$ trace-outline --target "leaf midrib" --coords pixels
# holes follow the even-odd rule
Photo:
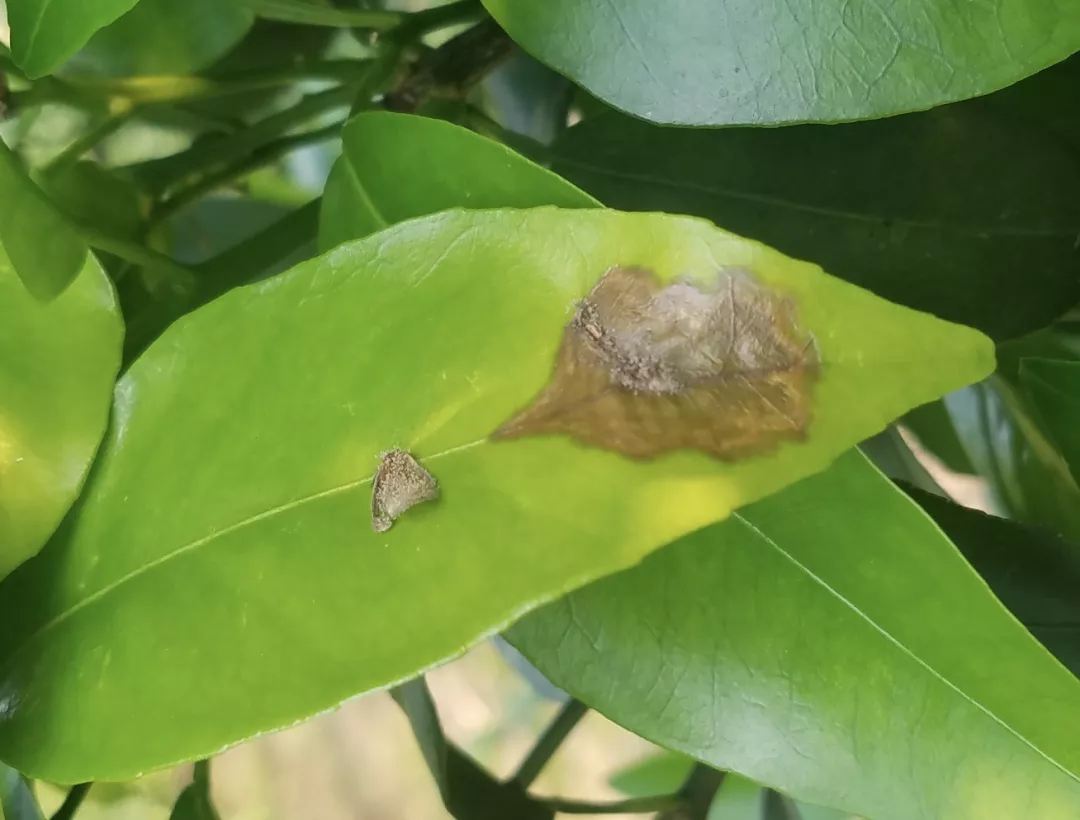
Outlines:
[[[1059,762],[985,706],[976,700],[938,671],[873,619],[853,602],[802,563],[751,522],[738,511],[734,511],[731,516],[747,527],[799,570],[868,624],[876,631],[927,672],[957,694],[962,699],[980,711],[1033,751],[1043,759],[1058,769],[1074,782],[1080,783],[1080,776]]]
[[[298,498],[256,514],[181,545],[149,562],[139,566],[81,599],[49,620],[36,630],[21,644],[14,649],[0,666],[0,670],[6,673],[23,653],[43,636],[71,618],[83,609],[101,600],[125,584],[165,564],[178,557],[194,551],[220,538],[249,526],[300,507],[308,503],[339,494],[372,483],[373,474],[359,479],[341,484]],[[468,450],[490,441],[488,436],[474,441],[438,452],[423,459],[425,463]]]

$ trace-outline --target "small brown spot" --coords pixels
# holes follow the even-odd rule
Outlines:
[[[382,459],[373,481],[372,498],[372,527],[377,532],[384,532],[390,529],[395,519],[417,504],[438,498],[438,485],[433,476],[408,453],[398,448],[382,454]]]
[[[510,438],[542,434],[568,434],[583,442],[645,459],[678,449],[696,449],[728,461],[774,449],[781,440],[804,440],[810,423],[810,396],[819,365],[813,337],[799,326],[794,303],[759,283],[744,270],[721,270],[710,285],[681,280],[663,287],[654,273],[641,268],[611,268],[581,303],[565,331],[551,381],[534,402],[499,428],[493,437]]]

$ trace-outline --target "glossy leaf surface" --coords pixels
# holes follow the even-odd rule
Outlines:
[[[639,735],[722,768],[732,769],[801,799],[882,820],[1011,820],[1018,817],[1069,818],[1080,809],[1080,684],[1013,620],[928,518],[853,451],[824,473],[738,511],[728,522],[701,530],[650,556],[640,566],[591,585],[529,616],[507,635],[552,681]],[[1031,709],[1033,703],[1055,704],[1052,709]]]
[[[122,325],[111,284],[95,258],[89,255],[81,273],[62,295],[47,303],[37,301],[25,290],[0,246],[0,404],[0,579],[40,549],[77,496],[106,427],[113,387],[120,362]]]
[[[85,44],[96,31],[115,20],[134,6],[137,0],[30,0],[7,0],[8,21],[11,29],[11,42],[12,56],[27,75],[36,78],[53,72]]]
[[[940,497],[905,486],[905,490],[939,525],[1007,607],[1064,665],[1080,679],[1080,598],[1075,593],[1080,587],[1080,545],[1049,529],[1000,518],[965,508]]]
[[[447,122],[416,116],[380,112],[359,114],[343,128],[342,156],[337,160],[325,188],[320,219],[319,246],[325,251],[349,239],[361,238],[400,221],[455,207],[475,209],[551,205],[568,208],[597,206],[596,201],[552,173],[532,163],[502,145]]]
[[[979,100],[875,122],[770,129],[739,128],[715,130],[661,128],[614,113],[588,120],[566,132],[553,148],[552,168],[608,205],[618,209],[691,213],[820,265],[831,272],[891,300],[980,329],[1001,341],[1043,327],[1080,300],[1075,228],[1080,221],[1080,154],[1037,119],[1019,117],[1010,98]],[[1071,95],[1041,76],[1022,84],[1024,91],[1050,109],[1071,107]]]
[[[967,456],[979,475],[986,479],[996,505],[996,511],[1018,520],[1050,527],[1073,539],[1080,539],[1080,489],[1066,462],[1044,430],[1023,392],[998,373],[991,378],[947,395],[943,402]]]
[[[1004,87],[1064,59],[1080,49],[1080,8],[1074,0],[1017,0],[994,4],[943,4],[928,0],[911,0],[899,5],[771,0],[680,0],[658,4],[655,0],[483,0],[489,11],[524,49],[616,107],[653,122],[692,125],[771,124],[812,121],[831,122],[882,117],[985,94]]]
[[[261,731],[288,725],[356,694],[409,678],[570,588],[633,563],[663,543],[727,515],[734,508],[825,467],[841,452],[911,407],[985,374],[993,365],[992,347],[979,333],[889,304],[802,263],[698,221],[677,217],[547,208],[528,211],[450,212],[412,221],[338,248],[281,276],[230,293],[174,324],[130,369],[118,387],[112,432],[79,509],[41,558],[0,588],[0,684],[9,705],[0,718],[0,758],[61,782],[117,778],[209,753]],[[662,277],[711,277],[720,265],[742,267],[791,298],[817,343],[824,371],[813,395],[814,420],[804,443],[787,442],[770,455],[730,464],[685,451],[646,463],[553,436],[492,443],[490,433],[537,394],[549,377],[569,310],[614,263],[651,267]],[[382,452],[395,446],[411,452],[440,484],[440,500],[411,509],[384,534],[371,531],[370,482]]]
[[[7,259],[32,294],[40,300],[48,300],[56,297],[76,278],[88,254],[87,245],[71,223],[59,212],[31,179],[13,152],[0,140],[0,242],[5,246]]]

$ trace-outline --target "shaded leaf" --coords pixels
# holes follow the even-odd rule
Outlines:
[[[1080,490],[1065,461],[1044,433],[1022,393],[999,374],[946,396],[943,401],[957,434],[977,474],[985,478],[999,511],[1012,518],[1051,527],[1072,538],[1080,538]]]
[[[546,208],[533,210],[453,211],[403,223],[257,284],[232,291],[176,323],[136,361],[118,385],[112,433],[77,510],[41,556],[0,585],[0,692],[17,694],[0,719],[0,757],[58,782],[121,778],[207,753],[324,710],[348,697],[407,679],[502,627],[542,601],[631,563],[670,540],[725,516],[733,509],[826,466],[840,453],[913,406],[985,374],[993,365],[992,345],[980,334],[884,302],[820,271],[696,220],[660,215]],[[607,269],[620,263],[648,267],[664,280],[708,281],[718,266],[748,269],[762,283],[791,297],[818,346],[824,374],[815,389],[812,426],[805,442],[787,442],[772,456],[731,464],[688,451],[641,463],[558,436],[491,442],[490,433],[538,392],[549,376],[568,314]],[[371,531],[369,493],[381,452],[398,446],[439,477],[441,500],[414,508],[386,534]]]
[[[976,469],[969,458],[942,401],[938,400],[919,407],[906,414],[902,421],[903,426],[915,435],[921,445],[936,457],[949,469],[955,472],[965,474],[974,474]],[[999,350],[999,370],[1001,367],[1001,354]]]
[[[209,762],[201,761],[194,767],[194,778],[192,783],[185,787],[178,797],[170,814],[170,820],[219,820],[219,816],[212,803],[209,778]]]
[[[248,31],[254,19],[253,14],[238,0],[139,0],[138,4],[117,20],[96,33],[73,61],[72,70],[110,76],[189,74],[208,67],[238,43]]]
[[[532,800],[515,783],[501,783],[496,781],[467,755],[454,747],[450,747],[447,762],[448,797],[446,803],[447,810],[458,820],[509,820],[552,820],[556,813],[539,802]]]
[[[16,771],[0,763],[0,820],[44,820],[42,812],[33,794],[30,784]]]
[[[996,339],[1008,339],[1042,327],[1080,300],[1080,265],[1074,246],[1080,215],[1080,154],[1063,145],[1037,123],[1023,123],[1002,107],[979,100],[896,118],[848,125],[708,130],[660,128],[616,114],[602,116],[569,129],[553,148],[552,168],[609,205],[618,209],[698,214],[736,232],[759,239],[791,255],[817,262],[834,274],[896,302],[983,330]],[[1071,97],[1040,95],[1041,78],[1034,78],[1028,91],[1049,107],[1071,107]]]
[[[1080,685],[1003,608],[930,520],[854,451],[826,471],[739,511],[727,522],[698,531],[647,558],[639,566],[591,585],[523,619],[507,635],[553,682],[644,738],[782,790],[793,797],[883,820],[1069,817],[1080,807],[1080,750],[1074,741],[1080,728]],[[1031,703],[1054,703],[1054,709],[1031,709]]]
[[[681,754],[665,750],[620,770],[609,778],[609,785],[630,797],[643,797],[675,793],[687,778],[696,763],[693,759]]]
[[[12,56],[27,75],[34,79],[53,72],[85,44],[96,31],[112,22],[134,6],[137,0],[30,0],[6,0],[8,22],[10,27]]]
[[[88,247],[73,225],[56,209],[41,190],[31,180],[12,151],[0,139],[0,242],[5,248],[7,258],[29,291],[39,300],[53,299],[64,291],[82,269],[88,253]]]
[[[371,112],[353,117],[342,131],[342,154],[334,166],[324,192],[319,232],[319,247],[325,251],[349,239],[360,238],[400,221],[456,207],[482,208],[552,205],[566,208],[598,206],[598,202],[556,176],[495,142],[481,138],[465,129],[439,120],[402,114]]]
[[[1080,476],[1080,362],[1031,358],[1020,361],[1020,380],[1028,396],[1036,408],[1040,419],[1069,465],[1074,479]]]
[[[328,3],[320,3],[313,0],[238,0],[241,4],[260,17],[268,19],[312,26],[351,27],[358,27],[379,29],[392,27],[402,21],[403,15],[399,12],[375,10],[338,8]]]
[[[114,382],[119,365],[123,328],[111,283],[93,256],[89,254],[81,272],[63,294],[47,303],[38,302],[25,290],[0,246],[0,488],[0,579],[42,547],[78,494],[105,430]]]
[[[939,525],[1007,607],[1062,663],[1080,677],[1080,599],[1075,592],[1080,586],[1080,545],[1048,529],[1019,523],[966,508],[934,495],[909,487],[902,487]]]
[[[42,175],[39,181],[57,207],[78,224],[87,225],[107,235],[119,237],[135,238],[141,226],[143,215],[138,190],[135,185],[91,161],[81,161]]]
[[[653,122],[692,125],[774,124],[811,121],[831,122],[875,118],[926,108],[998,90],[1064,59],[1080,49],[1080,17],[1071,3],[1037,0],[1006,5],[970,4],[944,6],[931,0],[912,0],[900,6],[859,5],[797,1],[656,3],[651,0],[547,0],[483,0],[489,11],[523,48],[613,106]]]
[[[761,286],[746,271],[722,269],[702,286],[684,280],[663,286],[649,270],[614,267],[608,270],[580,305],[564,333],[551,382],[534,402],[497,430],[496,437],[511,438],[540,434],[566,433],[588,444],[605,447],[633,457],[653,457],[675,449],[693,448],[728,461],[775,449],[782,440],[804,440],[810,423],[811,388],[819,367],[813,338],[799,325],[794,304]]]

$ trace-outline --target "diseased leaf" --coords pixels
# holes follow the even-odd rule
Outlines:
[[[1011,339],[1047,325],[1080,300],[1075,228],[1080,222],[1080,154],[1033,117],[1014,116],[1011,103],[993,97],[882,120],[821,127],[690,129],[658,127],[612,112],[568,129],[553,146],[551,168],[614,209],[694,214],[824,268],[887,299],[980,329],[997,340]],[[1016,96],[1035,99],[1048,110],[1073,110],[1076,82],[1046,88],[1041,75],[1018,86]]]
[[[47,301],[61,294],[80,272],[87,257],[88,247],[73,225],[57,210],[30,178],[12,151],[0,139],[0,242],[5,248],[7,258],[26,287],[38,300]]]
[[[38,78],[56,70],[88,41],[94,32],[115,20],[134,6],[138,0],[10,0],[6,0],[8,20],[11,31],[12,56],[29,77]]]
[[[721,126],[840,121],[879,118],[981,95],[1007,86],[1064,59],[1080,49],[1080,16],[1076,0],[1031,0],[991,3],[942,3],[931,0],[908,0],[900,5],[797,0],[680,0],[676,2],[637,0],[483,0],[489,11],[525,50],[611,104],[638,117],[660,123]]]
[[[634,457],[653,457],[675,449],[690,448],[731,460],[775,449],[780,441],[804,439],[810,423],[811,387],[819,366],[812,337],[797,323],[794,304],[760,285],[744,270],[720,270],[713,279],[700,284],[682,279],[664,287],[651,271],[616,267],[607,272],[580,305],[564,333],[551,385],[526,409],[501,427],[495,437],[510,438],[547,433],[560,433]]]
[[[113,427],[77,508],[41,555],[0,584],[0,699],[0,758],[57,782],[114,779],[194,758],[322,711],[358,694],[401,682],[457,653],[555,595],[635,563],[661,545],[816,471],[908,409],[991,371],[994,347],[980,333],[893,305],[802,263],[698,220],[665,215],[541,208],[528,210],[448,211],[397,225],[258,283],[233,290],[173,324],[129,369],[117,387]],[[770,455],[729,463],[689,450],[642,462],[558,436],[491,441],[491,432],[537,395],[550,376],[565,325],[575,306],[613,265],[649,268],[665,282],[715,280],[717,268],[749,270],[763,286],[790,297],[823,362],[806,440],[784,442]],[[388,533],[371,530],[370,486],[382,452],[405,449],[439,478],[441,501],[410,510]]]
[[[395,519],[417,504],[438,498],[438,486],[433,476],[408,453],[396,448],[384,454],[373,480],[372,499],[372,526],[375,532],[384,532],[390,529]]]

